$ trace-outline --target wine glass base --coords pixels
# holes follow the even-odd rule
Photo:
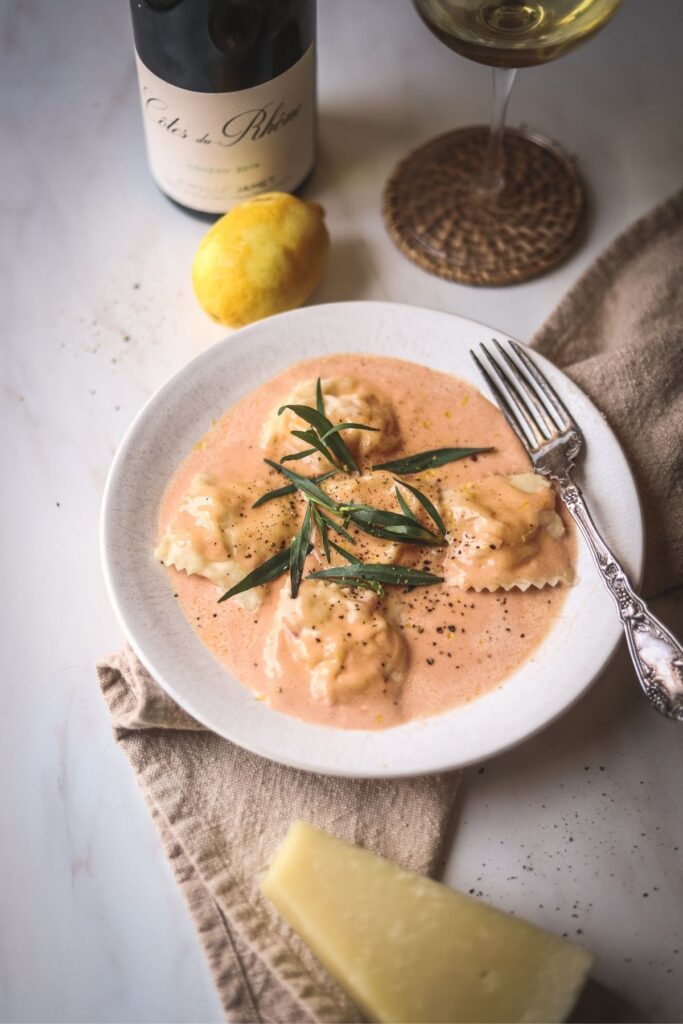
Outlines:
[[[587,208],[585,188],[574,163],[555,143],[531,131],[507,129],[504,137],[505,185],[495,196],[476,193],[474,185],[483,167],[489,133],[485,126],[473,126],[445,133],[415,150],[397,166],[384,189],[383,212],[388,232],[399,250],[422,269],[451,281],[472,285],[497,286],[526,281],[555,267],[575,248],[581,237]]]

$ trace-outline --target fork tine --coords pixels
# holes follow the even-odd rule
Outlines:
[[[470,354],[490,388],[509,424],[517,435],[526,451],[535,448],[539,441],[526,416],[522,411],[515,408],[510,400],[514,397],[507,392],[502,390],[478,357],[471,349]],[[486,351],[482,346],[482,351]]]
[[[516,411],[518,417],[523,419],[534,438],[534,444],[538,446],[551,439],[552,433],[547,427],[541,426],[527,402],[523,393],[524,389],[513,376],[506,371],[483,344],[479,347],[487,359],[490,368],[498,379],[501,390],[506,394],[508,401]]]
[[[493,341],[498,353],[504,364],[502,368],[510,384],[515,390],[518,397],[526,407],[545,439],[550,440],[555,432],[555,424],[538,398],[534,387],[520,371],[518,366],[495,337]]]
[[[513,340],[509,340],[509,344],[524,367],[537,386],[539,397],[543,402],[548,412],[558,428],[563,431],[576,426],[570,413],[544,375],[520,345]]]

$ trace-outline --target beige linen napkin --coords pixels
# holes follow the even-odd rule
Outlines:
[[[310,775],[265,761],[202,729],[160,690],[128,647],[98,666],[98,677],[113,720],[117,740],[133,766],[203,944],[228,1020],[235,1022],[359,1021],[357,1009],[259,895],[258,879],[292,820],[299,816],[420,872],[433,873],[439,869],[441,848],[458,781],[457,773],[400,781],[354,781]],[[639,480],[648,530],[646,586],[651,593],[683,581],[683,520],[681,442],[683,428],[683,192],[648,215],[617,240],[577,284],[536,337],[535,345],[569,372],[603,410],[620,437]]]
[[[99,681],[114,721],[116,738],[132,764],[205,949],[228,1020],[236,1022],[353,1022],[363,1020],[355,1007],[259,893],[259,879],[293,819],[302,818],[374,850],[414,870],[432,874],[440,867],[439,856],[458,781],[458,772],[407,780],[352,780],[323,777],[280,766],[249,753],[202,728],[171,701],[147,673],[129,647],[98,666]]]
[[[631,226],[605,252],[580,279],[535,336],[532,344],[571,376],[603,412],[621,442],[637,480],[646,526],[646,555],[643,591],[648,596],[683,582],[683,189]]]

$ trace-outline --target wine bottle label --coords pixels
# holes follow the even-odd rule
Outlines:
[[[136,53],[136,58],[148,157],[152,174],[162,190],[181,204],[203,212],[222,213],[241,200],[264,191],[291,191],[303,181],[313,167],[315,142],[315,52],[313,42],[298,62],[281,75],[253,88],[221,93],[196,92],[174,86],[153,74]]]

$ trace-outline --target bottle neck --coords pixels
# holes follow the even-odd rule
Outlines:
[[[130,0],[136,51],[143,64],[157,77],[178,87],[196,92],[229,92],[252,88],[278,77],[299,61],[315,39],[316,0]]]

